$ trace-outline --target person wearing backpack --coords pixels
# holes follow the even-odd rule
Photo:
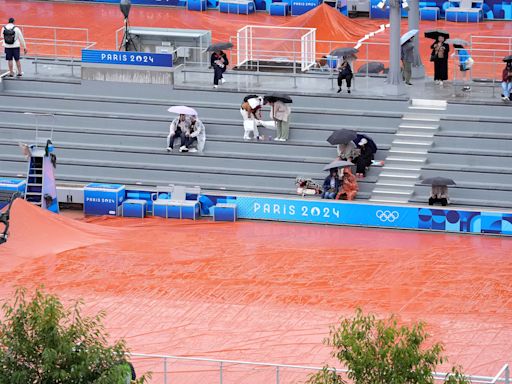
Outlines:
[[[2,28],[0,36],[3,40],[3,45],[5,49],[6,61],[7,59],[9,70],[9,77],[14,77],[13,60],[16,61],[17,71],[17,76],[20,77],[22,76],[22,72],[20,58],[20,49],[22,45],[26,55],[27,51],[26,44],[22,33],[20,29],[14,25],[14,18],[9,18],[8,22],[9,23]]]

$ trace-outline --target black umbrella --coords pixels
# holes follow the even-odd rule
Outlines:
[[[265,96],[264,97],[264,101],[267,102],[271,102],[280,101],[284,103],[291,103],[293,102],[290,96],[286,94],[282,93],[274,92],[270,94]]]
[[[511,62],[512,60],[512,55],[510,55],[506,56],[503,60],[505,62]]]
[[[331,145],[346,144],[355,139],[356,139],[357,135],[355,131],[347,129],[341,129],[336,131],[335,131],[329,136],[327,140]]]
[[[250,99],[254,98],[258,98],[260,96],[252,94],[250,95],[248,95],[244,97],[243,101],[246,102]]]
[[[383,72],[385,67],[383,63],[379,62],[370,62],[368,63],[363,65],[358,69],[358,73],[361,74],[367,73],[376,74]]]
[[[421,184],[437,186],[441,186],[456,185],[456,184],[452,179],[443,177],[433,177],[422,180]]]
[[[346,56],[355,55],[357,52],[358,54],[358,49],[349,47],[347,48],[337,48],[332,51],[329,55],[332,56],[342,57]]]
[[[213,51],[211,52],[218,51],[229,49],[233,47],[233,44],[230,42],[220,42],[210,45],[207,49],[207,51]]]
[[[437,40],[438,38],[438,36],[442,36],[446,39],[449,39],[449,32],[448,32],[444,30],[434,29],[435,30],[431,30],[425,31],[424,36],[427,38]]]
[[[362,139],[366,139],[367,143],[366,145],[372,150],[372,153],[376,153],[378,149],[377,145],[376,144],[373,139],[366,135],[362,134],[357,134],[356,138],[354,139],[354,143],[357,145],[359,145],[359,143]]]

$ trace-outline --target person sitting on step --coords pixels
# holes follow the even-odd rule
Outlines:
[[[185,132],[188,130],[190,123],[185,114],[181,114],[171,122],[170,127],[169,135],[167,137],[167,152],[171,152],[173,149],[175,138],[180,138],[180,146],[182,146],[183,142],[181,138],[183,132]]]
[[[358,190],[358,184],[356,178],[352,173],[350,167],[345,167],[342,174],[341,179],[341,186],[339,191],[336,197],[337,200],[343,199],[350,200],[348,201],[354,200],[357,194]]]
[[[429,205],[440,204],[443,206],[445,206],[449,204],[448,188],[447,186],[439,186],[433,185],[431,190],[431,194],[429,200]]]
[[[180,152],[203,152],[205,144],[206,138],[205,127],[201,120],[200,120],[195,116],[190,116],[190,124],[188,130],[183,133],[181,137],[182,145],[180,148]],[[193,147],[194,145],[198,148]]]

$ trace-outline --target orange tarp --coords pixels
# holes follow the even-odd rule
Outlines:
[[[159,219],[91,218],[79,221],[45,212],[19,199],[12,209],[12,233],[8,243],[1,246],[0,294],[7,300],[17,285],[32,287],[42,284],[68,301],[83,297],[88,313],[107,310],[106,325],[113,338],[125,337],[132,351],[310,365],[319,365],[329,358],[329,349],[320,342],[328,334],[328,326],[342,316],[351,315],[358,306],[383,316],[397,312],[403,321],[426,320],[434,341],[444,341],[451,363],[462,364],[468,372],[494,375],[502,364],[512,359],[512,289],[508,283],[512,268],[510,261],[510,239],[473,236],[261,222],[213,223],[206,218],[197,222]],[[196,370],[200,365],[171,362],[172,382],[210,382],[218,379],[217,367],[203,365],[198,377],[175,372]],[[273,370],[250,371],[226,365],[227,382],[259,383],[272,381]],[[154,361],[135,361],[139,370],[152,369],[157,382],[162,382],[161,366]],[[304,380],[305,371],[282,371],[281,379],[285,382]]]

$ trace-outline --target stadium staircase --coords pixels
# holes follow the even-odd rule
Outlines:
[[[27,166],[18,146],[18,142],[32,142],[35,137],[36,118],[23,112],[51,113],[55,115],[55,123],[50,119],[38,118],[41,142],[47,138],[53,124],[54,130],[53,138],[57,156],[57,179],[60,184],[82,184],[94,181],[154,186],[168,184],[199,185],[205,190],[217,192],[242,192],[284,195],[295,195],[295,177],[302,176],[321,182],[325,176],[322,167],[336,157],[336,149],[325,141],[333,129],[350,128],[373,137],[380,148],[376,158],[385,162],[385,167],[371,167],[367,177],[360,184],[358,199],[378,198],[376,192],[391,187],[384,184],[403,180],[385,175],[407,175],[406,164],[418,174],[407,186],[407,201],[424,203],[430,190],[419,183],[422,178],[437,175],[452,177],[458,185],[451,189],[452,203],[473,206],[512,207],[512,113],[509,107],[449,103],[445,111],[431,111],[412,109],[408,100],[397,100],[295,95],[294,99],[290,140],[285,143],[270,141],[244,141],[239,106],[245,93],[209,90],[172,89],[168,87],[124,84],[63,82],[25,79],[3,81],[4,90],[0,92],[0,176],[25,177]],[[207,129],[206,151],[202,154],[167,153],[165,147],[171,115],[165,110],[176,103],[196,107]],[[431,145],[416,146],[429,150],[425,153],[404,155],[404,142],[420,141],[414,134]],[[441,116],[440,121],[413,121],[415,116]],[[404,195],[389,193],[385,196],[394,199]],[[273,131],[262,131],[267,135],[275,136]]]
[[[404,113],[391,147],[383,169],[379,176],[371,197],[369,201],[380,203],[408,203],[413,194],[415,184],[419,182],[422,167],[426,164],[429,151],[434,143],[434,136],[439,129],[441,116],[439,113],[446,111],[447,105],[446,101],[440,100],[422,100],[413,99],[409,108],[412,113]]]

